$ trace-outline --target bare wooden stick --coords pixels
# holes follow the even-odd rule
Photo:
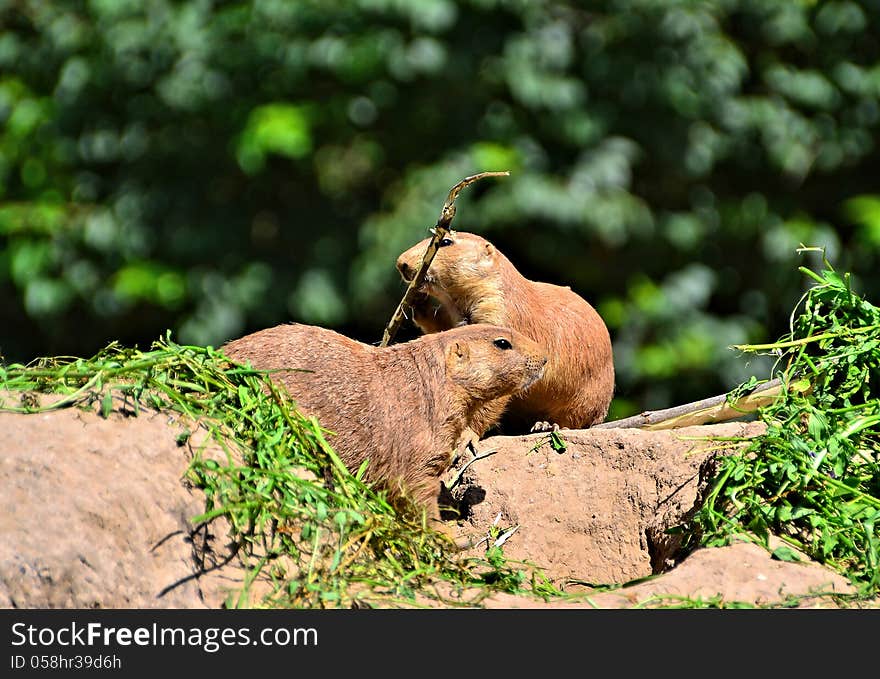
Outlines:
[[[412,302],[418,294],[418,289],[424,281],[428,268],[436,253],[440,242],[449,233],[451,223],[455,215],[455,201],[458,195],[464,188],[481,179],[488,177],[509,176],[508,170],[499,172],[484,172],[467,177],[454,186],[449,192],[440,214],[436,225],[432,231],[432,237],[424,254],[421,265],[409,285],[384,331],[379,347],[385,347],[392,341],[405,317],[405,309],[412,306]]]
[[[645,412],[638,415],[593,426],[592,428],[638,428],[652,430],[669,429],[725,421],[741,417],[773,402],[782,391],[783,387],[780,379],[774,379],[731,402],[728,398],[729,393],[662,410]],[[790,390],[805,393],[809,391],[809,384],[805,379],[789,385]]]

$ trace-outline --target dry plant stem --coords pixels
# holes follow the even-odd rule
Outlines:
[[[498,449],[496,448],[492,448],[478,454],[474,448],[474,457],[459,469],[447,488],[450,490],[454,489],[458,484],[465,471],[475,462],[481,459],[483,459],[497,453]]]
[[[592,428],[641,428],[650,430],[669,429],[704,424],[710,422],[721,422],[737,418],[754,411],[773,402],[782,390],[782,385],[780,379],[774,379],[748,394],[741,397],[732,404],[728,402],[728,394],[723,394],[663,410],[649,411],[627,418],[596,425]]]
[[[493,546],[498,547],[502,546],[521,526],[517,525],[512,528],[508,530],[499,537],[494,541]]]
[[[467,177],[454,186],[449,192],[435,227],[432,231],[433,236],[425,252],[421,265],[409,285],[402,299],[385,329],[379,347],[388,346],[396,334],[405,317],[405,310],[410,307],[424,281],[428,269],[437,251],[440,242],[449,232],[451,223],[455,215],[455,201],[458,195],[464,188],[481,179],[489,177],[510,176],[508,171],[500,172],[484,172]]]

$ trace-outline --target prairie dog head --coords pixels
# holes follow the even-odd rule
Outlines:
[[[474,290],[499,275],[497,262],[500,254],[490,242],[477,235],[469,233],[451,231],[448,235],[441,240],[436,254],[427,272],[422,291],[444,301],[444,297],[455,299],[464,296],[470,296]],[[430,239],[425,239],[407,250],[398,257],[397,264],[398,271],[405,282],[411,281],[421,265],[422,259]]]
[[[452,231],[441,241],[420,290],[423,300],[414,304],[413,319],[423,332],[428,333],[470,323],[486,323],[504,326],[507,321],[502,311],[502,272],[509,264],[505,257],[490,242],[474,234]],[[400,255],[397,261],[397,267],[404,281],[410,282],[420,267],[429,239],[425,239]],[[432,310],[429,298],[436,300],[440,306]]]
[[[446,377],[477,401],[489,400],[521,391],[529,387],[542,376],[547,362],[547,355],[535,342],[518,332],[502,327],[484,324],[476,324],[452,329],[444,332],[445,344]]]

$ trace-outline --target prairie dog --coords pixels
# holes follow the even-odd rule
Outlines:
[[[225,344],[221,349],[230,359],[263,370],[278,370],[270,378],[283,385],[304,414],[316,416],[321,425],[335,434],[328,441],[352,472],[369,458],[365,479],[385,486],[393,496],[407,495],[425,508],[430,520],[439,519],[440,476],[449,468],[457,443],[485,403],[527,389],[542,375],[547,360],[544,352],[534,341],[511,329],[483,324],[456,328],[384,348],[367,345],[325,328],[299,324],[286,324],[258,331]]]
[[[548,356],[548,362],[543,377],[528,391],[491,403],[477,418],[476,432],[481,435],[506,412],[505,419],[519,429],[528,430],[535,422],[540,429],[550,425],[571,428],[582,428],[603,422],[614,392],[614,372],[611,341],[606,325],[594,308],[569,288],[526,279],[496,247],[479,235],[452,231],[443,240],[430,266],[422,290],[423,298],[413,309],[413,320],[424,333],[433,333],[467,324],[487,323],[511,328],[534,340]],[[396,266],[405,282],[411,281],[420,265],[428,242],[427,238],[401,254]],[[439,305],[432,305],[428,296],[435,299]]]

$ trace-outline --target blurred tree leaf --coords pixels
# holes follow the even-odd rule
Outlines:
[[[295,159],[306,155],[313,149],[309,123],[305,107],[281,103],[273,103],[257,107],[250,113],[245,127],[238,141],[236,153],[239,164],[247,174],[254,174],[262,170],[265,164],[266,156],[273,153]]]
[[[231,0],[223,3],[31,0],[0,5],[0,294],[0,346],[11,361],[50,353],[91,354],[111,339],[146,344],[171,327],[183,341],[217,345],[235,335],[293,319],[330,326],[368,342],[376,341],[403,290],[393,263],[398,253],[427,235],[448,188],[467,175],[486,170],[512,170],[504,181],[487,183],[462,196],[455,226],[487,235],[527,277],[570,286],[600,309],[612,330],[617,368],[616,416],[720,393],[769,367],[769,357],[741,357],[728,346],[774,339],[787,330],[789,311],[804,290],[797,264],[816,264],[817,253],[795,254],[800,243],[822,246],[869,298],[879,296],[880,210],[875,178],[880,170],[880,6],[871,3],[774,0],[625,0],[509,2],[505,0],[355,0],[346,3]]]

